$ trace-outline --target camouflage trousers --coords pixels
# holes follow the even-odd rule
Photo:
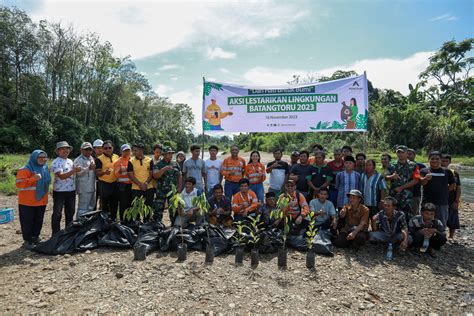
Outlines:
[[[167,205],[169,201],[169,198],[165,195],[167,195],[169,191],[162,192],[164,191],[158,192],[157,190],[156,197],[153,202],[153,208],[154,212],[153,219],[156,221],[163,221],[163,215]],[[169,217],[171,225],[172,226],[173,226],[176,219],[176,215],[174,215],[169,212]]]

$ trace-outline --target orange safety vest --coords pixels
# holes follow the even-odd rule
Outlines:
[[[262,163],[257,163],[255,166],[252,162],[245,167],[245,177],[249,180],[250,184],[257,184],[262,183],[265,179],[266,177],[265,172],[265,168]]]
[[[117,182],[120,183],[127,184],[131,184],[132,182],[129,177],[127,172],[128,164],[130,157],[124,158],[125,157],[120,157],[114,164],[114,172],[117,178]],[[121,171],[121,167],[125,167],[125,171]]]
[[[19,190],[18,197],[18,202],[20,205],[31,206],[43,206],[47,204],[48,198],[48,193],[45,194],[40,201],[36,200],[35,194],[36,188],[36,184],[37,180],[34,177],[34,173],[29,170],[25,168],[21,168],[23,169],[18,170],[16,177],[16,186]]]

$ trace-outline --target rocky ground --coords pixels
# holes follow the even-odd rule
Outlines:
[[[246,256],[243,267],[234,267],[234,254],[217,257],[213,265],[204,265],[204,253],[196,252],[188,253],[188,260],[182,264],[177,262],[175,253],[152,253],[142,262],[133,261],[133,250],[99,249],[73,255],[55,256],[39,255],[21,248],[21,239],[19,220],[0,226],[0,308],[1,314],[32,313],[143,313],[147,312],[208,314],[231,313],[338,313],[418,313],[457,314],[474,312],[474,239],[474,204],[464,204],[461,214],[462,226],[455,244],[451,243],[445,246],[436,258],[410,252],[397,255],[393,262],[383,261],[383,249],[372,244],[358,252],[351,250],[337,250],[335,257],[317,256],[317,269],[313,273],[305,268],[305,253],[290,250],[287,270],[278,270],[276,255],[261,255],[259,267],[250,269],[250,258]],[[47,211],[41,238],[47,239],[50,233],[50,222],[51,210]],[[0,206],[15,206],[17,197],[0,196]]]

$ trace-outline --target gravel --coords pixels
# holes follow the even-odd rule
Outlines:
[[[133,261],[133,251],[102,248],[72,255],[56,256],[44,256],[22,249],[21,235],[16,233],[19,228],[19,220],[0,226],[0,311],[7,314],[20,313],[142,313],[150,312],[165,313],[216,315],[223,313],[248,313],[319,314],[331,312],[340,313],[422,313],[447,314],[472,313],[474,309],[474,248],[474,204],[464,204],[461,213],[462,227],[458,234],[457,244],[447,244],[436,258],[411,252],[401,254],[395,253],[395,260],[388,262],[383,260],[383,248],[371,244],[357,252],[353,250],[337,250],[334,257],[316,256],[316,271],[309,271],[305,266],[305,253],[289,250],[287,270],[278,270],[276,254],[260,255],[260,263],[256,269],[250,268],[250,254],[246,254],[243,266],[234,266],[234,254],[218,256],[212,265],[205,265],[205,252],[189,252],[187,261],[178,264],[176,253],[152,253],[143,261]],[[50,232],[50,210],[46,214],[41,238],[47,240]],[[16,197],[0,196],[0,205],[15,205]]]

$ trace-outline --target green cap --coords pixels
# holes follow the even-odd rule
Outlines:
[[[403,145],[398,145],[396,148],[396,152],[401,151],[406,152],[408,150],[407,146]]]
[[[170,153],[175,153],[175,151],[170,148],[172,147],[167,146],[163,146],[162,154],[163,152],[163,154]]]

